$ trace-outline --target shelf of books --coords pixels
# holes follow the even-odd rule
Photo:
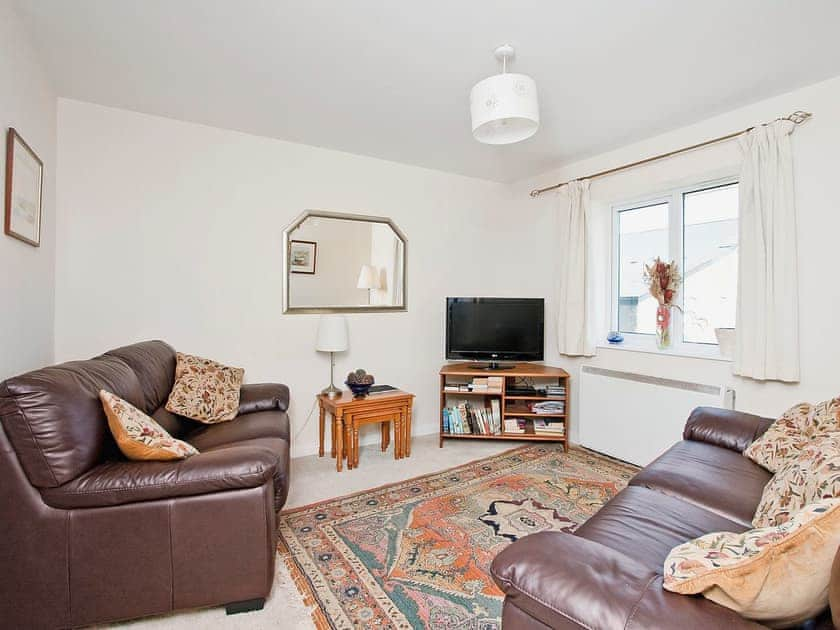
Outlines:
[[[472,363],[446,364],[440,371],[440,446],[447,439],[483,439],[566,442],[568,432],[569,388],[569,374],[560,368],[533,364],[515,365],[486,376],[487,372],[479,371]]]

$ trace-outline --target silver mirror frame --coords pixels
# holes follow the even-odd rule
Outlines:
[[[283,314],[365,313],[374,312],[407,312],[407,259],[407,239],[404,234],[390,218],[328,211],[323,210],[307,209],[283,230]],[[402,242],[403,250],[402,279],[402,304],[394,306],[373,305],[369,306],[296,307],[290,306],[290,290],[289,251],[292,232],[309,218],[342,219],[387,224]]]

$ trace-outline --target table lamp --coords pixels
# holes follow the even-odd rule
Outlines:
[[[371,289],[380,289],[379,275],[377,269],[371,265],[363,264],[361,268],[357,283],[357,289],[368,289],[368,296],[369,304],[372,303],[371,296]]]
[[[330,352],[330,385],[321,391],[331,399],[338,397],[342,393],[334,384],[334,353],[346,351],[348,347],[348,331],[346,318],[342,315],[334,314],[320,316],[317,333],[316,346],[317,352]]]

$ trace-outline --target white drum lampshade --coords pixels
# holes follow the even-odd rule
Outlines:
[[[486,78],[473,87],[470,96],[472,131],[475,139],[482,143],[499,145],[515,143],[526,139],[535,134],[539,126],[539,107],[535,80],[525,74],[505,73],[507,61],[513,57],[513,48],[509,46],[501,46],[496,51],[496,56],[503,62],[503,73]]]
[[[338,314],[329,314],[320,316],[318,325],[316,343],[316,350],[323,352],[341,352],[347,350],[348,346],[348,331],[346,318],[342,315]]]

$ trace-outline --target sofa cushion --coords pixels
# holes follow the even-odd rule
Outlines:
[[[676,545],[711,531],[743,531],[747,527],[688,502],[647,488],[630,486],[624,489],[575,531],[576,536],[592,540],[619,551],[650,569],[661,572],[664,559]]]
[[[832,433],[812,440],[802,450],[797,457],[787,460],[776,473],[765,488],[751,524],[757,528],[761,528],[781,525],[786,522],[805,506],[821,499],[828,499],[840,496],[840,433]]]
[[[0,418],[31,483],[38,487],[55,487],[67,482],[98,464],[105,455],[117,455],[117,448],[108,430],[106,416],[97,393],[104,388],[136,406],[143,406],[143,393],[137,375],[125,362],[114,356],[103,356],[91,360],[66,363],[42,369],[9,379],[0,386]]]
[[[840,430],[840,397],[817,404],[801,403],[792,407],[773,423],[767,431],[744,450],[743,455],[775,474],[786,461],[792,458],[812,439],[818,435]]]
[[[136,405],[147,414],[151,414],[164,404],[170,393],[174,382],[176,361],[175,349],[163,341],[155,340],[137,343],[110,350],[104,355],[118,357],[128,365],[136,374],[140,383],[143,394],[143,405]]]
[[[240,391],[244,374],[243,368],[230,367],[215,361],[178,352],[174,384],[166,404],[166,410],[200,422],[210,424],[229,421],[238,416]]]
[[[835,553],[840,543],[840,499],[827,499],[808,505],[781,526],[756,529],[738,534],[726,532],[712,533],[677,546],[666,558],[664,588],[682,594],[702,594],[707,598],[736,611],[748,618],[767,623],[773,627],[787,627],[814,617],[828,605],[828,590]]]
[[[630,486],[640,486],[678,497],[740,524],[745,528],[749,528],[764,488],[771,478],[770,473],[735,451],[696,441],[682,441],[677,443],[634,477],[630,482]]]
[[[157,422],[129,403],[105,390],[101,390],[99,394],[107,417],[109,428],[120,450],[128,459],[136,461],[166,461],[180,459],[198,454],[198,452],[192,445],[172,437]]]
[[[203,494],[258,486],[275,477],[278,462],[287,457],[287,445],[282,439],[269,442],[230,445],[207,451],[183,460],[166,462],[152,461],[137,462],[125,461],[105,461],[60,487],[42,489],[42,497],[47,504],[57,508],[79,508],[98,507]]]
[[[267,437],[281,438],[289,442],[289,419],[285,412],[275,410],[250,413],[238,416],[235,421],[208,425],[193,422],[194,428],[184,435],[183,439],[202,451],[218,446],[253,439]]]

